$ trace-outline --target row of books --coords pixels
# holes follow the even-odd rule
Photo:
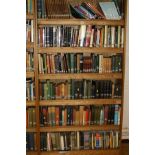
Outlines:
[[[59,81],[45,80],[41,80],[39,84],[39,88],[40,100],[61,99],[78,99],[97,98],[120,98],[121,96],[121,89],[122,91],[121,84],[121,80],[116,80],[113,82],[109,80],[73,80]]]
[[[29,14],[33,14],[34,12],[34,0],[26,0],[26,13]]]
[[[37,150],[37,146],[36,143],[37,145],[36,133],[27,132],[26,135],[26,151],[36,151]]]
[[[87,106],[44,106],[40,107],[40,125],[41,127],[46,126],[59,126],[81,125],[85,126],[90,125],[104,125],[109,124],[120,125],[120,113],[121,109],[119,105],[91,105]]]
[[[38,30],[38,43],[40,47],[114,47],[112,48],[117,47],[124,47],[124,27],[120,26],[111,26],[107,25],[101,26],[90,25],[72,26],[59,25],[57,26],[51,26],[39,27]]]
[[[34,21],[32,20],[26,20],[26,42],[34,42]]]
[[[38,18],[69,18],[70,16],[69,10],[67,2],[69,1],[66,0],[37,0],[37,14]]]
[[[34,107],[27,107],[26,110],[26,128],[33,127],[37,126],[36,125],[36,112]]]
[[[95,4],[92,0],[92,2],[84,2],[84,1],[77,3],[69,3],[72,1],[62,0],[58,0],[54,1],[50,0],[37,0],[37,14],[38,18],[70,18],[71,15],[75,18],[94,19],[101,18],[112,19],[116,20],[117,18],[118,20],[123,18],[124,14],[124,9],[123,2],[125,0],[117,0],[106,2],[100,2]]]
[[[29,78],[27,78],[26,81],[26,100],[29,101],[34,101],[35,99],[35,88],[33,79]]]
[[[27,49],[26,52],[26,71],[34,71],[34,55],[33,48],[29,49]]]
[[[68,132],[50,133],[41,133],[40,139],[41,137],[40,144],[40,150],[43,151],[51,151],[55,150],[60,151],[79,150],[85,150],[104,149],[114,149],[119,148],[120,144],[120,133],[117,131],[95,131],[87,132],[89,131],[84,132],[80,132],[79,131],[75,132]]]
[[[38,54],[38,62],[39,73],[42,74],[46,74],[65,73],[104,73],[117,72],[121,72],[122,70],[122,55],[120,54],[116,54],[109,56],[105,56],[101,54],[92,54],[94,53],[89,54],[83,53],[85,54],[79,53],[64,53],[66,54],[61,53],[55,54],[49,54],[43,53],[45,54]]]

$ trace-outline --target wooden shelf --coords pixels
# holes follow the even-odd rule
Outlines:
[[[32,42],[26,42],[26,47],[27,49],[32,48],[34,48],[34,43]]]
[[[32,14],[27,14],[26,17],[26,19],[31,20],[29,19],[34,19],[34,15]]]
[[[98,80],[113,79],[122,79],[122,73],[105,73],[101,74],[97,73],[69,73],[71,74],[67,73],[63,73],[61,74],[40,74],[39,77],[40,80],[51,79],[55,79],[59,80],[66,79],[91,79]]]
[[[125,48],[116,48],[106,47],[108,48],[102,47],[38,47],[37,50],[38,48],[38,53],[48,53],[50,54],[59,52],[60,53],[92,53],[96,52],[94,53],[100,53],[98,54],[103,53],[123,53],[124,49]]]
[[[40,127],[40,132],[57,132],[72,131],[90,131],[105,130],[119,130],[120,128],[120,126],[114,125],[101,125],[103,126],[97,125],[93,125],[89,126],[60,126],[44,127]]]
[[[88,19],[90,20],[84,19],[39,19],[37,20],[39,25],[115,25],[113,26],[120,25],[125,25],[125,21],[123,20],[110,20],[100,19],[92,20]]]
[[[26,151],[26,155],[38,155],[38,152],[36,151]]]
[[[42,106],[47,106],[52,105],[50,106],[63,105],[65,106],[70,105],[96,105],[111,104],[121,104],[121,99],[76,99],[74,100],[43,100],[39,101],[39,104]]]
[[[35,101],[26,101],[26,106],[35,106]]]
[[[34,78],[34,72],[26,72],[26,78]]]
[[[32,127],[34,128],[26,128],[26,132],[36,132],[36,128]]]
[[[48,152],[50,151],[45,152],[44,150],[44,152],[40,152],[40,155],[61,155],[59,154],[68,155],[78,155],[76,154],[80,155],[78,154],[83,155],[120,155],[120,150],[118,149],[110,149],[106,150],[84,150],[70,151],[52,151]]]

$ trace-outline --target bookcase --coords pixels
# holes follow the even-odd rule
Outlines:
[[[126,25],[126,3],[124,3],[125,15],[123,19],[119,20],[93,19],[76,19],[69,15],[61,17],[56,14],[47,19],[48,15],[43,16],[47,18],[38,18],[38,9],[39,5],[37,0],[27,0],[26,3],[27,8],[26,17],[27,30],[26,51],[26,65],[27,69],[26,76],[26,140],[29,145],[26,154],[29,155],[57,155],[61,154],[70,155],[76,155],[80,153],[82,155],[120,155],[121,139],[124,93],[125,63],[125,51],[126,43],[125,39]],[[58,37],[58,43],[52,45],[48,42],[42,45],[41,37],[47,41],[49,36],[44,36],[43,33],[47,33],[51,27],[53,35],[55,27],[65,30],[63,32],[67,31],[68,26],[69,28],[76,32],[77,26],[79,34],[81,27],[85,27],[87,33],[88,26],[96,25],[95,26],[96,33],[100,32],[101,36],[99,44],[92,46],[66,46],[60,43],[65,40],[65,33],[64,38]],[[103,38],[106,37],[102,34],[106,31],[107,27],[114,28],[118,27],[123,28],[123,46],[120,42],[120,46],[104,46]],[[74,4],[79,4],[83,2],[90,2],[87,0],[84,1],[80,0],[66,0],[63,6],[69,3]],[[112,65],[113,61],[118,61],[121,55],[121,68]],[[115,111],[119,111],[119,117],[115,122]],[[70,149],[66,149],[66,142],[68,142],[67,137],[69,138]],[[57,146],[54,146],[52,136],[58,141]],[[95,5],[103,0],[90,1]],[[81,72],[80,61],[83,60],[82,70]],[[105,117],[106,107],[110,109]],[[109,146],[105,148],[106,142],[109,141]],[[104,116],[104,120],[101,119],[101,112]],[[105,139],[106,135],[113,138]],[[57,37],[61,31],[58,30]],[[98,88],[102,92],[98,93]],[[51,138],[49,147],[49,137]],[[98,145],[98,141],[103,143]],[[82,148],[80,143],[84,143]],[[52,114],[53,110],[54,110],[54,117]],[[114,123],[108,123],[109,120]],[[64,64],[68,64],[67,68]],[[117,85],[119,80],[119,88]],[[120,92],[116,92],[118,88]],[[75,149],[72,145],[76,145]],[[98,68],[95,67],[98,63]],[[55,66],[54,69],[50,66]],[[111,68],[108,66],[114,66]]]

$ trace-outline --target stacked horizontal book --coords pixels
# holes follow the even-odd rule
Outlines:
[[[37,149],[37,144],[36,146],[37,141],[36,137],[36,133],[33,133],[29,132],[27,133],[26,134],[26,151],[36,151]]]
[[[83,132],[79,132],[65,132],[47,133],[41,133],[41,137],[40,146],[41,151],[60,151],[79,150],[86,150],[103,149],[101,150],[108,149],[115,149],[119,148],[120,144],[119,139],[120,135],[119,131],[95,131],[87,132],[89,131]]]
[[[124,27],[120,26],[112,26],[106,25],[102,26],[88,25],[84,25],[78,26],[80,25],[75,26],[57,25],[52,25],[54,26],[49,25],[51,26],[47,26],[39,27],[38,30],[38,45],[41,47],[110,47],[115,48],[113,47],[121,48],[119,47],[123,48],[124,46]]]
[[[70,126],[74,125],[74,126],[78,125],[82,126],[95,125],[108,125],[106,124],[120,125],[120,114],[121,108],[120,106],[116,104],[117,105],[100,105],[78,106],[44,106],[40,107],[40,125],[41,127],[48,126]]]
[[[70,12],[68,7],[67,0],[55,0],[57,1],[53,0],[37,0],[37,14],[38,18],[70,18]]]
[[[26,20],[26,42],[34,42],[34,21],[32,20]]]
[[[39,73],[42,74],[46,74],[65,73],[104,73],[117,72],[121,72],[122,70],[122,55],[120,54],[113,54],[109,56],[105,56],[101,54],[89,53],[91,54],[73,53],[68,53],[62,54],[64,53],[53,54],[49,54],[43,53],[45,54],[38,54],[38,58],[39,62],[38,65]]]
[[[35,99],[35,93],[34,80],[31,78],[27,78],[26,81],[26,100],[29,101],[34,101]]]

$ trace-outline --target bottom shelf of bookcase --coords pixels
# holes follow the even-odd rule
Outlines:
[[[27,150],[26,155],[38,155],[38,152],[36,151],[28,151]]]
[[[110,150],[82,150],[78,151],[80,150],[76,151],[53,151],[47,152],[49,151],[45,152],[40,152],[40,155],[120,155],[120,149],[110,149],[112,150],[108,149]]]

